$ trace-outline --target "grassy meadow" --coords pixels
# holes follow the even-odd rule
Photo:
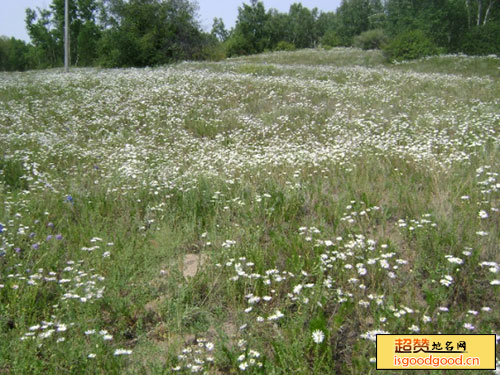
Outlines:
[[[210,63],[185,63],[159,68],[110,70],[74,69],[67,75],[58,70],[0,74],[0,366],[0,374],[391,374],[376,370],[374,337],[378,333],[500,333],[500,58],[491,57],[444,56],[387,66],[380,52],[341,48],[265,54]],[[460,374],[464,372],[435,370],[427,374]]]

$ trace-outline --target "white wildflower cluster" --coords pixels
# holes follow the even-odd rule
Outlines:
[[[491,261],[484,261],[480,263],[481,268],[482,267],[488,267],[489,272],[496,275],[500,272],[500,266],[498,263]],[[496,286],[500,285],[500,279],[494,279],[490,281],[490,285],[495,286]]]
[[[170,369],[173,373],[186,371],[188,373],[193,373],[208,374],[210,370],[214,367],[215,360],[214,355],[215,347],[214,343],[203,338],[197,338],[193,344],[186,347],[182,350],[182,353],[177,356],[178,364]]]
[[[434,97],[405,98],[407,106],[420,108],[423,112],[413,121],[435,124],[447,123],[446,129],[431,131],[426,127],[411,126],[405,113],[387,118],[380,114],[374,122],[372,108],[351,109],[352,97],[362,97],[386,107],[385,100],[400,100],[380,93],[380,87],[359,83],[377,81],[380,73],[384,73],[383,89],[390,93],[409,86],[422,85],[454,90],[464,81],[463,77],[409,72],[387,69],[371,69],[362,67],[296,66],[267,64],[280,74],[270,77],[241,74],[240,67],[246,61],[233,61],[223,65],[208,65],[201,69],[196,63],[184,64],[153,70],[127,70],[99,71],[82,69],[73,73],[70,81],[52,72],[44,72],[14,79],[5,76],[0,87],[6,90],[32,85],[67,92],[56,107],[40,105],[38,117],[55,117],[67,120],[45,132],[28,116],[13,116],[15,123],[1,130],[6,145],[38,141],[42,150],[35,158],[27,146],[16,153],[6,150],[6,156],[22,160],[33,189],[64,191],[52,168],[41,173],[40,167],[45,161],[71,154],[78,155],[82,163],[91,158],[92,181],[109,186],[109,193],[130,194],[140,185],[148,187],[153,195],[166,197],[177,191],[186,192],[193,188],[193,180],[200,175],[211,177],[218,175],[226,176],[228,183],[237,181],[242,171],[263,174],[271,169],[292,165],[295,179],[306,166],[323,162],[345,165],[354,157],[372,150],[376,154],[393,155],[414,160],[418,163],[430,162],[444,169],[457,162],[466,162],[489,141],[497,142],[494,104],[482,102],[464,105],[463,101],[451,98],[444,103]],[[328,113],[324,119],[292,118],[289,114],[277,113],[272,126],[265,124],[262,118],[248,113],[245,97],[249,81],[255,86],[254,90],[274,108],[304,109],[303,96],[312,93],[329,98],[334,96],[339,104],[332,112],[325,103],[307,103],[308,110],[314,114]],[[24,101],[11,102],[1,113],[30,113]],[[370,213],[368,209],[351,203],[345,222]],[[478,175],[487,174],[485,190],[499,190],[492,170],[482,168]],[[203,132],[189,125],[195,108],[198,122],[215,133],[215,137],[204,137]],[[490,79],[476,77],[468,83],[474,86],[490,85]],[[349,91],[337,83],[335,76],[349,79]],[[242,103],[236,110],[227,111],[225,105],[228,101]],[[290,88],[287,96],[275,95],[283,87]],[[455,122],[449,126],[449,111],[454,111]],[[269,199],[267,192],[256,197],[257,201]],[[126,137],[129,128],[137,129],[133,137]],[[212,200],[218,202],[224,197],[219,191]],[[77,87],[88,87],[92,87],[92,95]],[[124,108],[128,114],[126,123],[121,119]],[[310,79],[326,75],[332,80]],[[79,170],[68,170],[68,176],[76,175]],[[228,149],[226,143],[228,138],[235,147]],[[229,129],[224,127],[228,122],[235,125]],[[421,222],[406,225],[417,228]],[[74,108],[79,108],[78,116],[73,115]],[[161,127],[154,126],[159,120],[163,121]],[[223,129],[228,137],[219,136]],[[322,137],[315,136],[320,128]],[[256,138],[261,143],[255,148]],[[296,97],[295,92],[305,93]],[[106,98],[105,106],[100,98]]]
[[[86,270],[82,269],[84,260],[78,261],[67,261],[65,267],[57,272],[51,271],[47,272],[41,268],[37,269],[36,272],[19,272],[6,275],[6,279],[18,287],[12,289],[17,289],[21,286],[30,287],[39,287],[41,284],[47,286],[51,284],[58,284],[61,292],[59,301],[67,301],[71,300],[83,303],[91,302],[96,299],[102,299],[105,288],[102,284],[105,279],[103,276],[93,273],[93,269]]]
[[[451,275],[446,275],[440,280],[440,284],[444,286],[448,287],[452,284],[454,279],[453,278]]]
[[[397,307],[392,305],[388,307],[394,317],[398,319],[405,316],[408,318],[410,316],[419,312],[409,307],[403,305],[399,307]]]
[[[231,240],[228,240],[224,241],[221,245],[222,248],[226,248],[227,249],[233,247],[236,243],[236,241]]]
[[[445,257],[448,261],[448,262],[453,264],[462,265],[464,261],[460,258],[452,256],[453,255],[446,255]]]
[[[374,342],[376,341],[376,336],[379,334],[387,334],[391,333],[383,330],[371,330],[373,331],[368,331],[362,334],[361,335],[360,337],[367,340]]]
[[[487,223],[492,217],[497,217],[500,210],[499,206],[500,200],[500,191],[499,172],[492,172],[492,167],[489,165],[485,165],[476,169],[476,178],[481,180],[476,183],[480,189],[481,196],[481,200],[476,203],[483,208],[478,211],[478,217],[481,222]],[[485,230],[476,231],[476,235],[484,237],[489,235],[489,232]]]
[[[258,323],[278,321],[286,316],[280,309],[272,308],[277,302],[282,302],[288,300],[297,303],[308,304],[314,292],[315,283],[307,281],[309,277],[308,273],[304,271],[298,275],[292,273],[287,271],[280,271],[277,269],[269,269],[262,273],[253,272],[254,263],[248,261],[244,256],[237,259],[232,258],[225,263],[225,267],[231,272],[236,273],[228,279],[234,282],[242,282],[249,288],[253,290],[256,283],[262,283],[266,286],[267,292],[261,295],[255,295],[252,291],[244,296],[248,306],[244,309],[244,313],[251,314],[253,320]],[[276,296],[276,287],[286,284],[285,282],[292,283],[290,291],[283,296]]]
[[[399,219],[396,225],[401,228],[406,228],[409,232],[413,232],[424,228],[436,228],[437,224],[429,219],[432,215],[428,213],[422,215],[422,218],[418,219],[411,219],[409,220]]]
[[[31,325],[27,331],[20,334],[20,341],[35,341],[39,347],[46,347],[53,344],[62,345],[71,341],[81,333],[74,323],[63,323],[66,318],[61,317],[61,313],[71,311],[83,304],[91,304],[98,300],[103,298],[105,290],[105,278],[87,265],[88,260],[69,260],[62,262],[56,267],[30,269],[25,263],[32,264],[31,257],[40,255],[42,259],[44,254],[57,253],[64,249],[65,243],[64,236],[58,232],[58,228],[53,222],[37,220],[31,225],[23,224],[23,214],[14,214],[15,219],[7,223],[16,229],[9,238],[12,242],[12,258],[19,262],[8,268],[10,272],[0,275],[0,289],[8,287],[16,293],[44,293],[50,289],[52,305],[46,307],[52,311],[50,318],[36,324]],[[97,334],[101,342],[112,341],[114,337],[106,331],[96,334],[96,331],[88,330],[85,335]],[[97,353],[88,353],[88,359],[96,358]],[[91,239],[90,243],[95,243],[101,241],[98,237]],[[50,212],[45,212],[45,216],[50,217]]]
[[[247,341],[242,339],[238,341],[238,346],[241,354],[237,358],[239,370],[243,372],[248,370],[254,367],[257,368],[262,368],[263,366],[261,355],[258,351],[253,350],[247,347]]]
[[[300,227],[299,230],[299,234],[304,237],[305,241],[311,242],[315,236],[319,235],[321,233],[319,229],[315,227]],[[331,241],[329,241],[327,246],[331,246]]]
[[[30,329],[19,339],[22,341],[29,340],[29,339],[33,340],[37,339],[39,342],[39,346],[43,345],[46,339],[53,338],[57,343],[66,341],[66,331],[68,331],[68,327],[74,327],[75,323],[66,324],[58,322],[43,321],[39,324],[34,325],[28,328]]]
[[[21,341],[34,340],[40,348],[47,345],[51,342],[55,342],[57,344],[72,340],[77,335],[76,324],[74,323],[65,323],[49,321],[42,321],[41,323],[31,326],[28,330],[20,339]],[[85,331],[85,336],[92,339],[96,344],[97,347],[102,344],[111,342],[113,340],[113,336],[106,330],[89,329]],[[115,356],[132,354],[132,350],[120,349],[116,349],[114,353]],[[86,358],[93,359],[98,356],[94,353],[89,353]]]
[[[89,252],[93,252],[101,248],[101,245],[94,245],[89,247],[85,246],[84,246],[80,249],[83,251]],[[91,244],[95,244],[103,241],[100,237],[95,237],[89,240]],[[101,255],[105,258],[109,257],[111,253],[110,251],[104,251],[103,255]],[[109,242],[105,245],[108,247],[112,247],[115,243]]]
[[[373,213],[380,210],[380,207],[376,206],[368,207],[367,208],[365,202],[362,201],[358,202],[354,200],[346,207],[346,212],[340,220],[349,224],[353,224],[360,220],[364,219],[368,219]]]
[[[358,293],[369,293],[366,286],[366,283],[372,275],[381,271],[388,279],[396,279],[399,271],[401,267],[405,267],[409,262],[404,259],[398,258],[396,252],[387,252],[388,244],[383,244],[377,245],[376,241],[372,239],[368,239],[363,235],[360,234],[356,235],[349,235],[347,239],[337,238],[335,249],[327,248],[320,256],[321,266],[325,274],[325,279],[323,284],[328,290],[334,287],[334,280],[338,278],[339,268],[343,269],[342,273],[349,283],[354,288],[351,290],[336,289],[335,294],[338,302],[344,302],[348,300],[353,300]],[[370,302],[363,300],[357,302],[362,306],[367,307]],[[382,299],[377,299],[377,305],[382,305]]]

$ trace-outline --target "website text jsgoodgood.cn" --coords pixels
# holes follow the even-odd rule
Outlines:
[[[431,366],[434,367],[447,366],[472,367],[476,367],[480,366],[480,359],[476,357],[466,357],[465,359],[463,355],[452,357],[435,357],[432,354],[426,357],[402,357],[395,355],[394,358],[394,366],[403,367],[427,367]]]

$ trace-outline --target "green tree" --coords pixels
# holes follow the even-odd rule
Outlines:
[[[461,51],[463,43],[470,27],[472,14],[470,6],[473,1],[459,0],[421,0],[417,2],[409,0],[389,0],[386,2],[387,24],[387,30],[391,36],[396,36],[411,30],[422,30],[434,43],[448,51],[454,52]]]
[[[56,33],[52,24],[50,11],[38,8],[36,11],[29,8],[26,11],[26,24],[27,30],[34,48],[34,50],[31,55],[36,67],[42,68],[52,66],[58,66],[62,64],[63,54],[62,45],[56,36]]]
[[[222,19],[223,18],[219,18],[215,17],[213,21],[213,27],[212,25],[211,35],[215,36],[220,42],[224,42],[229,36],[229,32],[226,30],[225,25]]]
[[[301,3],[295,3],[290,6],[290,9],[288,14],[289,28],[289,41],[297,47],[302,48],[313,47],[317,39],[314,26],[317,16],[317,8],[312,11],[305,7],[303,7]]]
[[[365,31],[369,30],[371,26],[376,28],[378,24],[373,24],[373,16],[383,14],[383,7],[380,0],[343,0],[337,12],[338,23],[339,27],[337,31],[344,45],[352,45],[353,37],[360,34]]]
[[[384,54],[389,61],[397,61],[410,60],[432,55],[439,53],[439,50],[435,44],[429,39],[425,33],[420,30],[410,30],[398,35],[384,49]]]
[[[326,32],[330,30],[334,31],[338,29],[337,15],[333,12],[324,12],[320,11],[315,23],[316,32],[319,37],[323,36]]]
[[[460,46],[460,51],[470,55],[486,55],[495,54],[500,55],[500,23],[489,22],[485,25],[472,27],[471,28],[464,37]]]
[[[62,64],[63,54],[64,32],[64,24],[65,0],[53,0],[48,9],[39,9],[35,10],[28,8],[26,11],[26,24],[29,35],[33,44],[37,50],[36,56],[39,60],[39,67],[50,66],[57,66]],[[70,28],[70,53],[72,65],[89,65],[93,64],[97,56],[96,51],[97,42],[100,37],[100,30],[96,23],[96,15],[98,7],[97,0],[73,0],[69,2]]]
[[[467,12],[468,18],[468,27],[470,28],[474,26],[484,26],[494,18],[496,13],[499,11],[500,3],[498,0],[463,0],[465,4]]]
[[[268,18],[262,1],[252,0],[250,5],[244,4],[238,8],[238,15],[234,32],[228,42],[227,46],[229,55],[249,54],[261,52],[270,47],[270,36],[266,31],[266,25]]]
[[[23,71],[30,68],[29,54],[30,48],[24,41],[13,38],[9,38],[2,36],[0,38],[0,71]]]
[[[196,19],[196,6],[188,0],[131,0],[127,2],[114,0],[107,3],[100,9],[109,12],[101,22],[105,22],[110,25],[104,32],[103,37],[99,45],[99,52],[102,64],[106,66],[146,66],[163,64],[179,60],[200,58],[205,45],[210,40],[201,32]]]
[[[265,33],[267,36],[269,43],[268,48],[275,49],[280,42],[284,42],[291,43],[290,36],[291,34],[289,29],[290,27],[289,17],[288,14],[282,13],[274,9],[270,9],[267,13],[267,20],[265,26]]]

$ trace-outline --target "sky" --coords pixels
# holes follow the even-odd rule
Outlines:
[[[26,8],[48,8],[52,1],[50,0],[0,0],[0,35],[24,40],[29,42],[29,37],[27,34],[25,26],[25,12]],[[242,5],[243,0],[198,0],[199,8],[199,20],[204,30],[210,31],[214,17],[220,17],[223,19],[227,29],[229,29],[234,26],[238,12],[238,7]],[[320,10],[325,11],[335,11],[340,4],[341,0],[263,0],[266,9],[273,8],[277,9],[282,12],[288,12],[290,5],[296,2],[300,2],[306,7],[310,9],[316,7]],[[249,0],[245,3],[250,4]]]

